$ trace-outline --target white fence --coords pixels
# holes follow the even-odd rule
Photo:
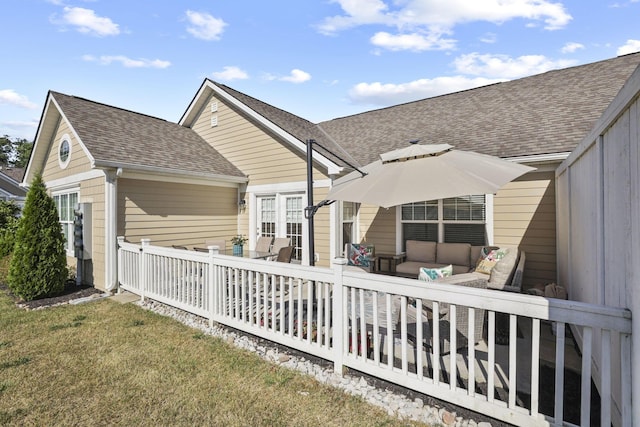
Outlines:
[[[629,311],[574,302],[453,285],[427,284],[413,280],[346,270],[343,259],[336,259],[333,269],[310,267],[221,255],[214,248],[207,253],[151,246],[147,240],[138,246],[119,239],[118,281],[123,289],[204,317],[210,320],[331,361],[337,373],[347,367],[519,426],[589,425],[592,417],[602,425],[630,425],[631,414],[630,379],[631,316]],[[580,329],[584,339],[579,397],[576,404],[566,407],[565,343],[569,325]],[[611,351],[603,353],[602,366],[620,365],[622,376],[612,381],[611,370],[605,369],[597,379],[601,392],[600,404],[592,406],[590,350],[593,336],[600,337],[600,345],[607,349],[618,346],[621,360],[610,361]],[[541,375],[541,369],[550,369],[540,361],[541,351],[550,351],[542,339],[541,328],[548,328],[552,321],[557,332],[551,344],[556,357],[551,377]],[[496,345],[496,327],[508,329],[508,345]],[[616,392],[628,397],[619,408],[612,408],[611,392],[618,385]],[[479,325],[483,332],[478,345],[460,346],[467,337],[473,337]],[[572,421],[567,414],[578,406],[579,412]]]

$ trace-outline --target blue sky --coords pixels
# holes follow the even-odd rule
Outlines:
[[[288,0],[182,0],[1,0],[2,32],[0,39],[0,135],[33,140],[48,90],[54,90],[177,122],[206,76],[268,103],[315,122],[547,71],[601,60],[640,50],[640,0]]]

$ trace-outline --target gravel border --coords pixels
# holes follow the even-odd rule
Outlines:
[[[292,369],[313,377],[318,381],[341,389],[348,394],[360,397],[367,402],[383,409],[391,416],[395,416],[402,420],[412,420],[436,426],[440,425],[456,427],[506,427],[511,425],[459,407],[455,407],[427,396],[352,370],[340,377],[333,370],[333,364],[329,362],[256,337],[215,323],[211,328],[207,319],[149,299],[134,303],[141,307],[162,315],[170,317],[186,325],[199,330],[208,335],[221,338],[229,344],[255,353],[269,362]]]

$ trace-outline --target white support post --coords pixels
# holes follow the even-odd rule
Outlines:
[[[148,239],[141,239],[141,250],[139,268],[139,282],[141,301],[144,301],[145,295],[145,291],[148,278],[147,275],[147,256],[146,249],[150,244],[151,240],[147,238]]]
[[[333,301],[333,306],[331,307],[333,332],[334,372],[341,376],[344,374],[343,358],[345,350],[343,331],[345,330],[343,308],[344,310],[343,297],[344,293],[343,289],[343,277],[344,267],[347,263],[347,260],[343,258],[334,258],[333,262],[334,266],[334,278]]]
[[[117,243],[116,239],[117,229],[117,175],[116,171],[105,171],[105,203],[104,212],[105,216],[104,221],[105,277],[105,290],[110,291],[114,290],[118,286],[117,273]]]

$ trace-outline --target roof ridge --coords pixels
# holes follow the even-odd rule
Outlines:
[[[70,95],[55,91],[51,90],[49,91],[53,96],[59,95],[67,97],[105,107],[110,108],[124,112],[138,115],[172,124],[178,124],[178,123],[168,120],[147,114],[112,105],[97,101],[74,95]]]
[[[552,69],[539,73],[521,77],[514,79],[501,81],[480,86],[447,93],[391,105],[344,116],[333,118],[319,123],[327,123],[336,120],[355,117],[362,115],[394,108],[435,99],[457,95],[472,91],[488,88],[488,87],[515,83],[526,79],[543,76],[553,73],[564,72],[584,67],[592,67],[603,63],[615,61],[621,58],[637,55],[640,55],[640,52],[634,52],[622,55],[611,58],[604,59],[599,61],[575,65],[567,67],[557,68]]]
[[[211,79],[207,78],[211,83],[225,90],[228,90],[242,95],[250,99],[255,102],[284,113],[290,116],[295,117],[312,125],[317,124],[305,118],[278,107],[247,94],[222,83],[215,81]]]

